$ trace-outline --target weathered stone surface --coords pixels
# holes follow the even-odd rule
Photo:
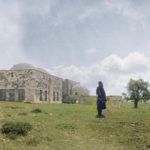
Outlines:
[[[9,101],[9,100],[14,101],[19,101],[18,91],[22,89],[25,93],[23,94],[24,99],[22,99],[22,101],[41,102],[53,102],[53,94],[54,92],[59,93],[59,99],[58,97],[56,103],[61,103],[62,101],[62,83],[63,79],[56,77],[53,76],[47,73],[41,72],[40,70],[32,69],[27,69],[22,70],[1,70],[0,73],[0,100],[4,100]]]
[[[35,67],[29,64],[27,64],[21,63],[23,64],[18,64],[13,66],[10,70],[0,70],[0,100],[9,101],[19,101],[36,102],[57,103],[62,103],[62,99],[64,95],[76,95],[78,91],[78,94],[86,94],[85,89],[80,87],[79,89],[73,87],[80,84],[81,83],[77,82],[68,79],[64,79],[51,75],[46,71],[42,69],[38,68]]]

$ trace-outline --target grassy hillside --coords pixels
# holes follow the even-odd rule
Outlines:
[[[28,135],[23,137],[21,135],[14,140],[9,139],[8,137],[0,133],[0,150],[146,150],[150,149],[150,104],[140,104],[139,109],[133,109],[131,104],[123,104],[119,107],[110,107],[105,111],[106,119],[99,119],[95,117],[96,111],[95,102],[89,105],[70,105],[64,104],[60,105],[52,104],[28,104],[20,103],[0,102],[0,126],[7,121],[21,121],[30,123],[33,127],[33,129]],[[31,111],[36,108],[42,109],[42,113],[32,113]],[[93,96],[93,100],[95,99]]]

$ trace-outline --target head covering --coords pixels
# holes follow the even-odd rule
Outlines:
[[[103,87],[103,82],[101,81],[98,82],[99,86],[99,87]]]

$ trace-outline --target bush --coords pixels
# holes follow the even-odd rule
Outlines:
[[[8,135],[11,139],[15,139],[15,137],[19,135],[23,135],[23,136],[27,135],[28,132],[32,130],[32,126],[28,123],[22,122],[7,122],[3,124],[1,130],[2,133]]]
[[[34,109],[30,112],[35,113],[41,113],[43,111],[41,109],[37,108],[35,109]]]

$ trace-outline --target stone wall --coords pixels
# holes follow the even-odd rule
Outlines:
[[[81,83],[67,79],[64,79],[66,80],[63,80],[63,95],[67,95],[68,96],[72,95],[72,88],[76,85]]]
[[[66,78],[63,82],[63,94],[62,99],[63,97],[63,103],[75,103],[75,101],[77,102],[78,100],[78,103],[82,103],[89,94],[89,92],[85,87],[81,86],[79,82],[74,81],[67,79]]]
[[[1,88],[0,92],[1,96],[0,95],[1,99],[0,97],[1,101],[4,97],[1,95],[6,95],[6,98],[3,100],[10,101],[8,100],[15,101],[19,101],[19,97],[21,94],[21,90],[25,92],[23,92],[24,97],[25,98],[21,100],[27,100],[27,96],[25,94],[29,87],[30,89],[32,85],[32,81],[31,83],[30,79],[32,72],[29,70],[12,71],[10,70],[3,70],[5,71],[0,71],[0,90]]]
[[[63,99],[67,96],[78,95],[83,95],[81,96],[87,95],[86,92],[85,88],[81,87],[79,82],[73,81],[68,79],[64,79],[51,75],[45,71],[42,71],[42,69],[28,69],[12,70],[14,69],[8,70],[0,70],[0,101],[4,100],[5,101],[22,101],[26,102],[51,103],[62,103]],[[78,86],[75,88],[76,84]]]
[[[31,78],[33,85],[32,87],[33,91],[34,101],[37,102],[50,102],[51,99],[50,99],[52,92],[51,94],[52,86],[52,82],[50,82],[50,75],[39,71],[37,70],[33,70],[32,76],[32,80]]]
[[[51,75],[40,71],[38,70],[31,69],[27,70],[6,70],[0,71],[0,100],[5,100],[19,101],[19,97],[24,96],[24,100],[23,98],[22,101],[39,102],[53,103],[54,102],[61,103],[62,101],[62,79]],[[55,94],[56,96],[52,95]]]

